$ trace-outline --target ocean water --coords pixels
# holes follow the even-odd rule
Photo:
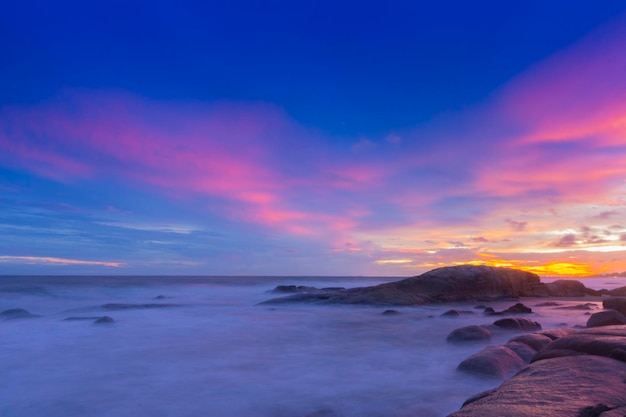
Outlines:
[[[495,319],[485,316],[470,303],[398,308],[400,315],[382,315],[383,307],[298,305],[258,305],[263,301],[276,296],[267,292],[279,284],[354,287],[388,282],[390,278],[218,277],[0,277],[0,311],[21,307],[41,317],[0,321],[0,416],[7,417],[131,417],[383,417],[442,417],[458,409],[467,397],[500,384],[503,380],[478,378],[455,371],[460,361],[488,345],[503,343],[516,333],[495,334],[491,341],[454,346],[444,340],[453,329],[472,324],[489,324]],[[543,300],[523,301],[535,311],[530,317],[548,328],[584,325],[587,319],[586,311],[534,306]],[[102,306],[108,303],[150,304],[165,303],[178,305],[165,308],[106,310]],[[584,282],[591,288],[613,288],[626,285],[625,279],[603,278]],[[92,320],[63,320],[69,317],[94,317],[106,315],[116,320],[111,324],[94,324]],[[440,317],[442,313],[452,308],[475,312],[455,318]],[[515,302],[488,303],[500,311]],[[582,304],[581,300],[563,301],[563,306]]]

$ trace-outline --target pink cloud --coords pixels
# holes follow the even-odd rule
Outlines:
[[[94,261],[90,261],[71,259],[52,257],[24,256],[0,256],[0,263],[32,264],[46,264],[69,265],[84,265],[95,266],[116,267],[120,267],[125,264],[118,262]]]

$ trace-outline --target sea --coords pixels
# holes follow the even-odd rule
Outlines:
[[[0,311],[21,307],[37,317],[0,320],[0,417],[298,417],[442,417],[458,409],[468,397],[501,384],[503,380],[479,378],[456,371],[457,365],[465,358],[491,344],[503,343],[517,334],[507,332],[495,335],[490,341],[459,344],[446,343],[446,336],[455,328],[473,324],[490,324],[495,318],[484,316],[474,303],[441,304],[415,307],[393,307],[400,314],[382,315],[387,308],[375,306],[292,304],[268,305],[261,302],[277,296],[270,291],[278,285],[300,285],[320,287],[352,287],[373,285],[400,279],[367,277],[284,277],[4,276],[0,278]],[[562,309],[587,302],[573,299],[556,306],[536,306],[545,300],[523,301],[534,310],[530,317],[546,328],[584,326],[591,311],[601,308],[601,301],[591,301],[590,310]],[[614,288],[626,285],[626,278],[602,277],[583,281],[589,288]],[[498,311],[509,307],[515,301],[502,301],[487,303]],[[441,314],[453,308],[467,312],[452,319]],[[113,323],[94,323],[96,317],[111,316]]]

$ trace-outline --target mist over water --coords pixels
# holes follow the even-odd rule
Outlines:
[[[275,295],[266,292],[279,284],[349,287],[378,284],[392,279],[357,278],[213,277],[0,277],[0,311],[20,307],[42,317],[0,321],[0,415],[5,417],[64,416],[119,417],[134,416],[227,417],[316,417],[443,416],[459,408],[466,397],[501,384],[501,380],[480,379],[455,372],[459,362],[487,345],[501,343],[515,336],[515,332],[496,335],[489,342],[460,345],[445,343],[449,331],[469,324],[488,324],[495,320],[474,309],[475,303],[461,303],[396,309],[402,314],[385,316],[382,307],[297,305],[257,305]],[[584,325],[588,317],[581,311],[534,306],[541,301],[524,302],[536,312],[530,316],[545,328]],[[162,303],[179,305],[165,308],[106,310],[101,307],[107,303],[151,304]],[[592,288],[610,288],[625,285],[623,280],[602,278],[596,283],[584,282]],[[94,317],[110,315],[116,323],[99,325],[90,320],[66,321],[68,317]],[[439,317],[451,307],[475,312],[455,318]],[[488,304],[499,311],[514,303],[510,301]],[[574,306],[582,301],[565,302]]]

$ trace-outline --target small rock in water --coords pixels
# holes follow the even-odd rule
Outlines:
[[[530,331],[541,330],[541,325],[535,321],[525,318],[506,318],[495,321],[493,324],[498,327],[505,329],[515,330]]]
[[[441,316],[446,317],[458,317],[462,314],[459,311],[452,309],[441,314]]]
[[[96,320],[100,318],[102,316],[72,316],[64,319],[62,320],[67,321],[79,321]]]
[[[396,315],[401,313],[397,310],[389,309],[382,312],[382,315]]]
[[[521,303],[517,303],[503,311],[502,314],[525,314],[532,313],[532,309],[526,306]]]
[[[6,320],[16,319],[29,318],[39,317],[22,308],[14,308],[5,310],[0,313],[0,317]]]
[[[115,320],[108,316],[103,316],[94,321],[94,324],[103,324],[114,323],[115,321]]]

